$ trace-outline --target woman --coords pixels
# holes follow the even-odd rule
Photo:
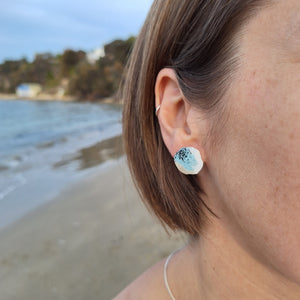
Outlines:
[[[300,0],[155,0],[134,48],[123,89],[124,109],[124,135],[129,164],[142,198],[164,224],[175,230],[183,230],[193,238],[188,246],[174,254],[168,261],[164,260],[147,271],[122,292],[117,299],[300,299],[300,64]]]

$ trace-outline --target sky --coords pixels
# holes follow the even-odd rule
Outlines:
[[[31,61],[36,53],[41,53],[50,52],[54,54],[61,53],[68,48],[76,50],[80,49],[88,52],[100,47],[118,38],[125,39],[132,35],[137,35],[145,19],[152,2],[152,0],[8,0],[1,6],[0,13],[0,63],[7,59],[20,59],[24,56]]]

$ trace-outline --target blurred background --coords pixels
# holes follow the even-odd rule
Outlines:
[[[12,0],[2,5],[0,12],[0,225],[0,283],[1,299],[110,299],[147,268],[183,244],[186,238],[179,234],[169,236],[158,223],[144,208],[131,182],[122,147],[122,130],[121,126],[122,104],[115,97],[124,68],[140,29],[153,0],[115,0],[111,1],[95,0],[64,1],[52,0]]]

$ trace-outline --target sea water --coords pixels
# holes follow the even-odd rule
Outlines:
[[[107,147],[109,141],[114,142],[118,141],[121,134],[121,109],[118,105],[77,102],[7,100],[0,100],[0,229],[42,204],[58,195],[66,185],[86,174],[88,170],[107,160],[110,156],[100,156],[103,147]]]

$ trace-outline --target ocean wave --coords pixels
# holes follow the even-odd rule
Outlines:
[[[15,174],[15,175],[10,177],[6,177],[6,182],[4,181],[1,182],[0,191],[0,201],[6,197],[9,194],[21,186],[25,184],[27,180],[26,179],[22,174]]]

